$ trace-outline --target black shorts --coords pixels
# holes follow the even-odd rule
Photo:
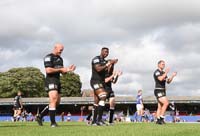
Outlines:
[[[53,90],[57,90],[59,94],[60,92],[61,94],[61,84],[59,80],[57,79],[46,78],[45,81],[45,89],[48,93],[49,92]]]
[[[164,89],[155,89],[154,92],[155,97],[158,99],[162,97],[165,97],[166,95],[166,90]]]
[[[114,90],[113,92],[112,87],[105,87],[105,89],[107,93],[107,99],[114,97],[115,97]]]
[[[103,82],[99,81],[95,81],[91,80],[90,83],[91,86],[94,91],[98,90],[99,89],[103,89],[101,88],[105,89],[105,84]]]

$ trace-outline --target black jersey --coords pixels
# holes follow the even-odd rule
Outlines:
[[[21,96],[16,96],[14,99],[14,107],[17,108],[21,108],[22,106],[20,102],[22,98]]]
[[[62,68],[63,66],[63,60],[60,56],[56,55],[55,56],[52,52],[51,54],[46,55],[44,59],[44,64],[45,68],[49,67],[57,69],[55,68]],[[47,78],[53,78],[60,79],[60,72],[58,72],[56,73],[47,74],[46,77]]]
[[[160,71],[158,68],[154,73],[155,87],[157,89],[161,89],[159,88],[164,89],[165,89],[166,79],[167,78],[166,76],[165,80],[161,81],[159,81],[158,77],[163,75],[165,72],[164,71]]]
[[[97,81],[104,82],[105,78],[105,76],[106,70],[103,70],[99,72],[95,69],[95,65],[99,65],[102,66],[106,65],[106,60],[105,59],[100,57],[101,56],[97,56],[93,58],[92,61],[92,74],[91,81]]]

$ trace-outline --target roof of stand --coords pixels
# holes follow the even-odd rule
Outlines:
[[[93,104],[93,97],[62,97],[61,100],[61,104],[67,105],[76,104]],[[200,96],[168,96],[168,98],[170,101],[174,101],[176,103],[187,103],[199,104],[200,102]],[[49,100],[48,97],[42,97],[40,98],[22,98],[24,105],[41,105],[48,104]],[[134,98],[136,97],[126,96],[119,96],[121,97],[116,97],[116,103],[119,104],[135,104],[136,99]],[[157,102],[154,96],[145,96],[147,97],[143,97],[144,103],[147,104],[156,104]],[[0,105],[13,105],[13,98],[1,98],[0,101]]]

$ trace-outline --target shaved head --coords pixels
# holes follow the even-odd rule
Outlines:
[[[59,55],[59,57],[64,49],[64,46],[60,43],[56,43],[54,46],[54,48],[53,52],[55,55]]]
[[[64,46],[60,43],[56,43],[54,46],[54,48],[64,48]]]

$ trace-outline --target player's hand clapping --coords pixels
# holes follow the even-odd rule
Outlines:
[[[177,74],[177,72],[173,72],[172,75],[174,78]]]
[[[108,61],[106,65],[108,67],[112,65],[117,63],[118,61],[118,59],[112,59]]]
[[[61,68],[61,73],[64,74],[68,72],[74,71],[76,68],[76,66],[75,65],[71,65],[68,67]]]
[[[69,73],[70,72],[75,70],[76,68],[77,67],[73,64],[74,65],[70,65],[68,68]]]

